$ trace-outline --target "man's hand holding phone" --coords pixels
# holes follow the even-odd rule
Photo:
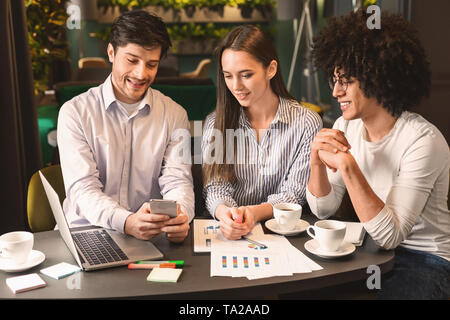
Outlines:
[[[162,232],[165,232],[168,239],[173,242],[182,242],[187,236],[189,229],[189,220],[187,215],[182,212],[179,204],[171,200],[165,200],[157,199],[143,204],[139,210],[135,213],[130,215],[126,220],[124,229],[125,233],[133,236],[139,239],[148,240]]]

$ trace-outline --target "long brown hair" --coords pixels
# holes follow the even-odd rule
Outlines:
[[[218,130],[222,133],[223,141],[223,159],[226,159],[226,129],[237,129],[239,125],[240,109],[241,107],[239,103],[227,87],[225,81],[221,62],[222,54],[227,48],[236,51],[243,51],[251,55],[265,67],[266,69],[274,59],[277,63],[277,71],[274,77],[270,81],[270,86],[272,90],[277,96],[288,99],[295,100],[289,93],[284,83],[281,71],[280,64],[276,50],[271,39],[267,34],[257,27],[252,25],[243,25],[237,27],[230,31],[217,47],[214,53],[218,68],[217,73],[217,98],[214,128]],[[235,180],[234,164],[220,163],[204,164],[204,180],[205,184],[213,179],[221,181],[231,182]],[[235,154],[236,156],[236,143],[235,145]]]

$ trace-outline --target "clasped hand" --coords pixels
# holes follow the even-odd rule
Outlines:
[[[189,221],[188,217],[185,213],[181,212],[180,206],[178,203],[178,214],[176,218],[171,218],[167,215],[151,213],[149,203],[144,203],[136,213],[129,215],[126,220],[124,229],[125,233],[133,236],[138,239],[144,240],[148,240],[161,233],[162,232],[166,232],[167,239],[173,242],[182,242],[187,237],[189,229]]]
[[[334,129],[330,129],[324,128],[318,132],[311,145],[311,155],[310,166],[320,166],[324,165],[334,172],[340,169],[352,155],[348,152],[351,148],[351,147],[342,131]]]
[[[250,206],[234,207],[228,207],[224,205],[220,205],[216,210],[216,219],[218,219],[220,223],[220,229],[222,233],[227,239],[232,240],[236,240],[249,233],[253,228],[255,224],[255,216]]]

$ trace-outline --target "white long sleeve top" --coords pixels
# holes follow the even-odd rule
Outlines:
[[[171,99],[158,91],[149,88],[142,101],[131,114],[116,101],[110,76],[102,85],[95,87],[65,103],[59,112],[57,138],[66,193],[66,197],[63,206],[66,217],[71,227],[93,224],[123,232],[126,218],[140,208],[143,203],[153,198],[175,199],[181,206],[182,211],[188,215],[190,221],[194,216],[194,196],[189,147],[184,157],[180,157],[179,139],[186,132],[188,140],[184,141],[190,146],[189,131],[189,123],[186,111]]]
[[[394,127],[382,140],[375,142],[368,142],[366,138],[366,130],[361,120],[346,121],[341,116],[332,127],[343,131],[351,147],[350,151],[370,186],[375,193],[385,204],[384,208],[373,218],[363,224],[365,229],[380,246],[389,249],[399,246],[428,252],[437,255],[450,261],[450,215],[447,203],[449,184],[450,151],[447,142],[437,128],[418,114],[407,112],[403,112],[396,122]],[[323,219],[333,215],[340,206],[346,188],[339,170],[335,173],[327,169],[327,173],[332,188],[330,193],[324,197],[316,198],[308,189],[306,194],[311,210],[318,218]]]

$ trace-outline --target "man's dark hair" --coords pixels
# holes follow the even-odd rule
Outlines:
[[[168,49],[171,45],[171,43],[166,26],[160,17],[143,10],[132,10],[124,13],[113,22],[110,33],[110,42],[116,52],[117,47],[125,46],[129,43],[137,44],[145,48],[152,48],[156,46],[161,46],[161,58],[165,57]]]
[[[329,22],[314,39],[312,55],[316,68],[323,70],[327,79],[332,79],[335,68],[342,71],[346,78],[355,77],[360,83],[360,87],[367,98],[373,97],[394,116],[398,116],[404,111],[418,104],[422,98],[429,95],[431,73],[425,52],[419,40],[418,33],[410,23],[399,15],[385,13],[381,14],[381,29],[369,29],[366,22],[370,16],[362,9],[339,18],[332,17]]]

